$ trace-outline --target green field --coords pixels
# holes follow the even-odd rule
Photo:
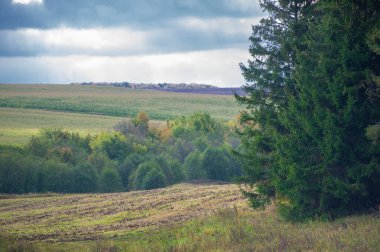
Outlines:
[[[83,136],[89,134],[94,135],[104,131],[112,130],[115,125],[126,118],[99,115],[80,113],[76,113],[53,111],[34,109],[2,108],[0,106],[0,144],[7,145],[22,145],[28,142],[31,137],[39,133],[40,129],[47,128],[60,128],[78,133]],[[160,122],[152,120],[151,121],[156,124]]]
[[[77,132],[82,135],[90,134],[91,135],[99,133],[102,131],[111,130],[116,123],[123,119],[119,117],[96,115],[77,113],[58,112],[42,110],[30,109],[4,108],[0,108],[0,144],[9,144],[14,145],[25,144],[31,136],[37,134],[41,128],[62,128],[68,130]]]
[[[180,184],[168,188],[146,191],[106,194],[87,194],[65,195],[60,194],[4,196],[0,198],[0,249],[16,251],[118,251],[189,251],[380,251],[380,217],[375,214],[342,218],[332,222],[312,221],[305,223],[291,223],[281,220],[277,215],[273,206],[262,212],[248,208],[247,202],[243,199],[236,185],[226,184],[222,185],[212,184]]]
[[[0,107],[27,108],[53,110],[60,111],[99,114],[111,116],[128,117],[134,117],[139,111],[144,111],[149,115],[151,119],[162,120],[172,119],[177,116],[188,116],[200,111],[209,112],[211,116],[217,119],[228,120],[234,119],[239,112],[239,108],[233,96],[212,95],[198,94],[188,94],[147,90],[140,90],[112,87],[89,86],[73,85],[8,85],[2,84],[0,87]]]
[[[175,93],[146,90],[138,90],[122,88],[72,85],[12,85],[0,84],[0,144],[20,145],[25,143],[42,128],[60,128],[85,134],[93,134],[112,129],[115,124],[125,118],[135,117],[139,111],[145,111],[152,120],[167,120],[181,115],[188,116],[200,111],[209,112],[213,118],[224,120],[232,120],[239,112],[239,108],[232,96]]]

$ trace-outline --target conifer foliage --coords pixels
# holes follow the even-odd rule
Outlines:
[[[380,69],[379,44],[378,36],[380,15],[380,3],[376,1],[364,0],[359,1],[343,0],[336,1],[261,1],[261,7],[269,13],[269,17],[262,20],[260,24],[253,27],[250,51],[252,57],[247,66],[241,65],[244,76],[248,82],[245,88],[248,95],[236,99],[250,110],[241,115],[241,122],[245,129],[240,133],[245,147],[241,153],[245,160],[245,176],[241,181],[250,185],[252,190],[245,190],[244,194],[250,198],[254,207],[261,207],[274,198],[279,206],[280,211],[286,219],[299,220],[317,216],[333,217],[380,204],[380,168],[377,141],[370,141],[366,136],[366,129],[380,120],[379,98],[376,87]]]

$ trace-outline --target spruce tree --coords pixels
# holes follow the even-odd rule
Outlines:
[[[261,1],[261,7],[269,12],[269,17],[253,28],[250,51],[253,58],[247,66],[241,65],[243,74],[248,82],[245,88],[248,96],[236,98],[250,110],[242,114],[241,121],[244,129],[241,133],[244,150],[241,154],[245,159],[245,176],[241,181],[252,186],[253,190],[243,191],[255,207],[264,206],[273,195],[282,215],[289,219],[300,220],[317,216],[333,217],[374,206],[380,203],[380,174],[379,145],[373,125],[380,121],[379,96],[378,92],[380,69],[379,44],[380,2],[368,0],[348,0],[332,1]]]
[[[307,49],[297,53],[298,64],[295,73],[296,92],[289,96],[288,104],[280,113],[279,120],[285,129],[284,132],[276,132],[276,156],[278,164],[274,177],[274,183],[277,195],[285,200],[280,205],[280,209],[287,218],[297,220],[317,216],[333,217],[372,206],[380,202],[380,167],[370,150],[372,144],[366,139],[365,132],[366,127],[380,119],[380,109],[367,95],[363,83],[370,83],[374,80],[369,73],[379,72],[380,64],[373,65],[373,62],[380,59],[369,48],[366,39],[379,17],[379,4],[372,1],[361,1],[343,0],[341,1],[321,1],[316,10],[318,16],[313,24],[309,25],[307,36]]]
[[[312,7],[313,0],[297,0],[293,1],[287,0],[278,1],[268,0],[261,0],[260,4],[262,9],[268,13],[268,17],[261,20],[259,24],[252,27],[253,32],[250,38],[251,44],[249,51],[252,57],[247,66],[239,64],[247,83],[243,88],[247,96],[236,96],[238,102],[247,107],[248,111],[241,113],[240,121],[244,128],[240,133],[244,149],[240,154],[245,162],[244,168],[245,176],[240,180],[256,190],[245,190],[244,194],[250,198],[253,206],[258,207],[265,205],[274,194],[272,179],[273,169],[276,164],[274,157],[275,142],[274,135],[276,131],[281,131],[282,127],[278,120],[279,109],[287,104],[289,95],[294,92],[295,82],[293,77],[296,64],[296,51],[305,49],[301,39],[306,31],[309,17],[308,13]]]

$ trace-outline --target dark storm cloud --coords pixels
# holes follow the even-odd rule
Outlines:
[[[133,30],[127,27],[84,29],[61,28],[44,30],[34,29],[8,30],[0,30],[0,56],[12,57],[17,56],[40,56],[47,55],[54,56],[77,55],[112,56],[120,56],[169,53],[228,48],[246,48],[247,40],[250,29],[250,24],[256,20],[250,19],[246,20],[238,19],[220,19],[206,20],[195,18],[186,18],[177,21],[165,27],[149,31]],[[223,29],[219,28],[223,25]]]
[[[50,0],[44,0],[43,5],[35,4],[26,5],[24,4],[13,4],[11,0],[0,0],[0,29],[36,28],[43,29],[52,28],[63,25],[73,27],[81,28],[102,27],[126,25],[133,27],[150,29],[165,24],[170,20],[185,16],[191,16],[203,18],[213,18],[226,16],[231,17],[246,17],[260,15],[258,4],[249,4],[253,1],[237,0],[144,0]]]
[[[33,4],[33,5],[28,6],[17,4],[13,4],[11,0],[0,0],[0,29],[14,29],[28,27],[32,27],[47,28],[47,18],[49,14],[42,6]]]

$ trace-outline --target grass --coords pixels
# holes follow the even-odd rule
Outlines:
[[[229,120],[234,119],[239,112],[239,108],[233,96],[212,95],[202,94],[187,94],[148,90],[137,90],[124,88],[71,85],[12,85],[2,84],[0,87],[0,107],[43,109],[61,111],[83,113],[93,113],[111,116],[126,117],[134,117],[139,111],[145,111],[149,115],[151,119],[160,120],[167,120],[177,116],[187,116],[199,111],[209,112],[213,118],[224,120]]]
[[[73,113],[49,111],[42,110],[28,109],[4,108],[0,108],[0,143],[8,145],[21,145],[27,143],[30,137],[37,134],[41,128],[62,128],[68,130],[77,132],[82,135],[91,134],[89,135],[97,134],[102,131],[110,130],[118,122],[123,119],[119,117],[115,117],[96,115],[77,113]]]
[[[331,222],[311,221],[304,223],[288,223],[278,217],[273,206],[263,211],[257,211],[247,208],[245,200],[241,198],[238,188],[233,185],[219,185],[205,184],[201,185],[181,184],[168,188],[150,191],[111,194],[63,195],[45,195],[45,197],[28,196],[6,197],[0,201],[0,229],[2,236],[3,250],[24,251],[181,251],[380,251],[380,218],[378,214],[346,217]]]
[[[0,233],[7,234],[19,239],[37,241],[61,241],[90,240],[124,235],[141,230],[150,230],[178,223],[198,216],[203,215],[224,207],[241,206],[246,205],[236,185],[199,185],[183,184],[163,189],[123,193],[103,194],[52,195],[48,197],[22,197],[18,196],[14,198],[4,197],[0,201]]]
[[[138,112],[143,111],[147,112],[151,119],[165,120],[182,115],[190,115],[199,111],[209,112],[213,117],[222,120],[232,120],[238,112],[238,106],[232,96],[175,93],[146,90],[136,90],[123,88],[70,85],[12,85],[0,84],[0,144],[7,145],[22,145],[28,142],[31,136],[37,134],[41,128],[61,128],[77,132],[82,135],[95,134],[110,129],[124,117],[134,117]]]

